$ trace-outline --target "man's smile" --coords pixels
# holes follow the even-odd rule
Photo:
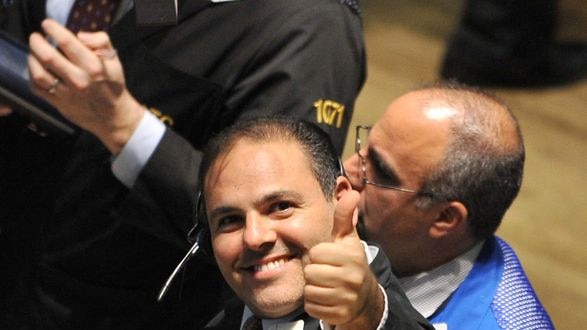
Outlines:
[[[259,275],[257,274],[272,272],[280,270],[283,267],[290,261],[295,258],[295,256],[289,255],[278,255],[280,256],[268,257],[270,258],[265,257],[260,260],[244,263],[243,267],[239,267],[253,275]]]
[[[254,272],[261,272],[275,269],[280,268],[288,261],[285,257],[280,259],[259,265],[256,265],[252,267]]]

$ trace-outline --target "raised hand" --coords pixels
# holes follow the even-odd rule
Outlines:
[[[359,198],[359,193],[353,190],[343,191],[335,209],[333,232],[333,241],[316,245],[309,252],[311,263],[304,268],[306,283],[304,293],[305,309],[308,314],[340,329],[376,329],[382,316],[384,307],[384,300],[383,295],[378,286],[377,280],[369,267],[363,246],[356,230],[357,214],[356,208]]]
[[[66,117],[74,123],[96,135],[112,153],[117,154],[126,143],[140,122],[145,110],[131,95],[125,85],[123,69],[107,34],[103,32],[89,33],[81,32],[75,35],[55,21],[48,19],[41,24],[48,38],[38,33],[31,34],[29,41],[31,53],[29,57],[29,69],[34,91],[51,103]],[[53,40],[57,45],[57,49],[48,41]]]

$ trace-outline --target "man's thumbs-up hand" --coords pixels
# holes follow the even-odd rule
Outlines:
[[[383,295],[377,284],[377,280],[369,267],[364,248],[356,230],[356,225],[358,217],[357,206],[359,199],[359,193],[353,190],[342,191],[335,209],[333,231],[333,241],[321,243],[313,247],[309,252],[310,263],[304,268],[306,283],[304,293],[305,309],[308,314],[330,325],[336,325],[336,329],[376,329],[382,316],[384,307],[384,300]]]

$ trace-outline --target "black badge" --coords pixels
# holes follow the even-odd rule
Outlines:
[[[135,4],[137,25],[142,26],[154,26],[177,25],[177,17],[176,0],[134,0]]]

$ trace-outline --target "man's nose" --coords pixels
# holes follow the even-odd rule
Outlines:
[[[354,190],[360,191],[363,189],[364,185],[361,177],[360,162],[358,155],[355,152],[351,157],[347,158],[343,163],[345,171],[350,182]]]
[[[252,250],[261,250],[264,246],[274,244],[277,238],[277,234],[271,223],[271,221],[266,217],[255,212],[248,215],[246,220],[243,241],[246,247]]]

